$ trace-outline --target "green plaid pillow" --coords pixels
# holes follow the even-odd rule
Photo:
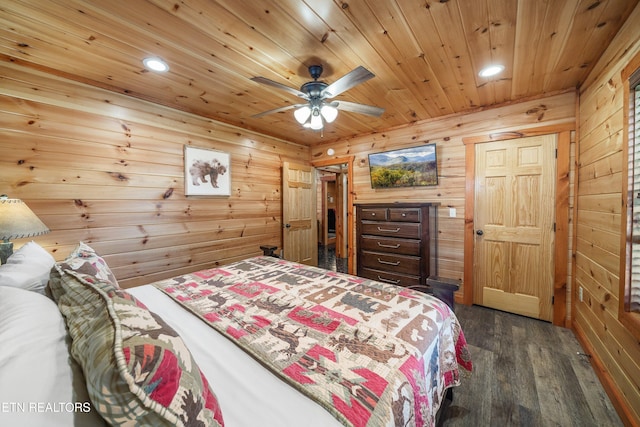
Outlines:
[[[71,353],[83,368],[90,397],[95,408],[111,425],[194,426],[223,426],[223,420],[217,399],[183,341],[173,329],[128,293],[116,287],[112,282],[69,269],[63,269],[66,263],[57,263],[52,271],[49,287],[63,315],[72,340]]]

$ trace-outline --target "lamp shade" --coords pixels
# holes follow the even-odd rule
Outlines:
[[[319,111],[315,110],[311,115],[310,126],[311,129],[318,130],[323,128],[323,123],[322,118]]]
[[[296,119],[300,124],[304,124],[307,120],[311,114],[311,110],[308,106],[304,106],[294,111],[294,115]]]
[[[327,123],[332,123],[336,118],[338,114],[338,109],[332,106],[327,105],[323,105],[321,109],[321,113]]]
[[[21,199],[10,199],[5,196],[0,196],[0,240],[7,241],[11,239],[23,238],[41,235],[50,232],[48,228]]]

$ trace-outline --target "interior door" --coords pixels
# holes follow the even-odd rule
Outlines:
[[[475,209],[474,216],[474,303],[547,321],[552,321],[552,303],[554,276],[554,257],[555,173],[556,165],[555,152],[557,139],[555,135],[540,136],[479,144],[476,145]]]
[[[282,210],[283,226],[283,257],[287,260],[317,266],[317,230],[316,207],[316,170],[310,166],[283,162],[283,192],[282,196],[283,204]]]

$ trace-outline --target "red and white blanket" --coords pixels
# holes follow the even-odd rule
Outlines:
[[[461,373],[470,372],[472,366],[466,342],[456,317],[446,305],[435,298],[410,290],[357,277],[298,264],[270,257],[256,257],[214,269],[202,271],[157,282],[155,286],[237,344],[290,384],[320,404],[347,426],[422,426],[435,424],[435,416],[447,388],[459,385]]]

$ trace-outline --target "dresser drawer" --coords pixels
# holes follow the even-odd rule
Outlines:
[[[363,267],[394,272],[397,272],[412,275],[420,275],[420,258],[408,256],[391,254],[386,254],[378,252],[373,252],[363,251],[362,256],[362,263]]]
[[[390,208],[388,212],[388,217],[389,221],[404,222],[421,222],[421,210],[418,208]]]
[[[404,203],[397,201],[386,203],[359,203],[355,205],[356,212],[356,225],[357,275],[381,282],[407,287],[426,286],[427,277],[437,274],[437,260],[438,256],[437,245],[437,203]]]
[[[360,210],[361,219],[365,220],[369,220],[386,221],[389,219],[387,215],[389,210],[385,208],[364,208]]]
[[[362,235],[359,245],[362,250],[369,251],[383,252],[390,253],[407,255],[420,256],[420,240],[414,240],[395,238],[391,238],[368,235]]]
[[[421,285],[419,276],[413,276],[385,271],[376,270],[367,268],[361,268],[359,275],[363,277],[381,282],[405,287],[412,286]]]
[[[411,238],[420,239],[421,229],[421,223],[383,222],[362,221],[361,226],[362,234],[394,237]]]

